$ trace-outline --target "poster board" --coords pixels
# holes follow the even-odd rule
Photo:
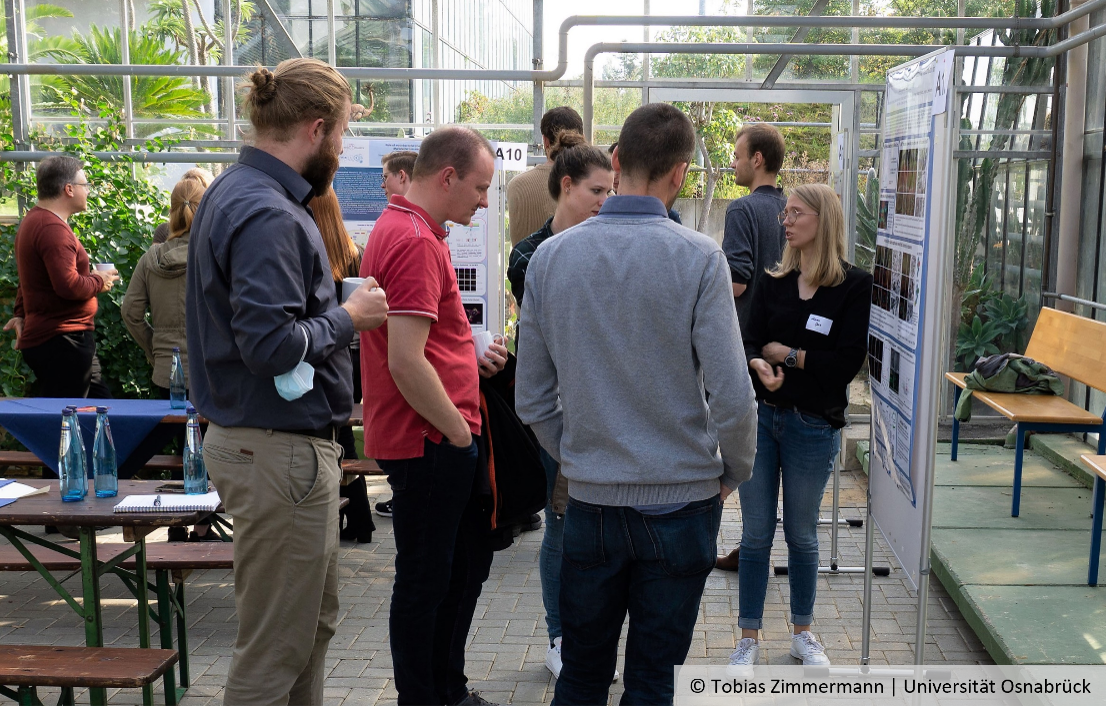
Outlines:
[[[942,50],[900,65],[888,71],[880,168],[879,202],[869,345],[872,416],[869,476],[872,516],[915,589],[929,568],[929,530],[940,383],[946,358],[946,305],[952,250],[953,171],[952,148],[955,143],[958,119],[949,99],[954,51]]]
[[[503,284],[506,255],[503,251],[504,233],[504,172],[525,169],[525,144],[492,142],[497,154],[495,175],[488,197],[488,208],[477,211],[469,225],[447,224],[449,246],[463,305],[474,333],[487,330],[502,333],[504,328]],[[353,240],[362,248],[367,245],[373,227],[387,204],[382,182],[382,158],[391,152],[404,150],[419,151],[420,139],[347,138],[343,140],[344,149],[333,184],[342,212],[343,221]]]

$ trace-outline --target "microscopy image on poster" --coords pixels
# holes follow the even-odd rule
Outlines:
[[[877,235],[877,245],[873,265],[872,326],[894,336],[910,347],[916,346],[919,327],[922,261],[921,246],[907,241],[899,241]]]

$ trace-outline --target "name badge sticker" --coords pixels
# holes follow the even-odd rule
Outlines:
[[[827,336],[829,335],[833,324],[833,320],[811,313],[806,324],[806,329]]]

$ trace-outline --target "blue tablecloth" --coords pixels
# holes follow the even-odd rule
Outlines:
[[[80,407],[104,406],[109,408],[108,415],[117,457],[117,464],[121,466],[150,433],[170,414],[183,414],[184,410],[171,408],[169,400],[150,400],[118,399],[102,400],[82,398],[25,398],[0,401],[0,424],[57,474],[62,410],[71,404]],[[92,446],[95,439],[96,413],[92,411],[78,413],[89,461],[88,471],[91,477]]]

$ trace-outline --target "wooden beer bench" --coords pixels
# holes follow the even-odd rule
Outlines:
[[[172,663],[178,663],[179,690],[172,670],[163,670],[156,675],[163,676],[167,704],[177,704],[189,684],[189,672],[185,586],[185,580],[194,570],[233,569],[234,544],[227,542],[173,542],[169,543],[149,543],[146,547],[147,569],[155,573],[154,591],[157,597],[157,611],[152,616],[158,625],[162,650],[119,650],[138,653],[172,651],[174,626],[177,634],[178,662],[175,651]],[[81,560],[41,546],[32,545],[27,547],[41,567],[52,572],[81,572]],[[37,567],[11,544],[2,544],[0,548],[0,571],[36,571]],[[121,543],[97,543],[97,551],[101,560],[108,564],[133,545]],[[118,563],[118,568],[133,572],[136,568],[135,557],[129,557]],[[16,683],[5,681],[6,674],[1,665],[7,660],[0,651],[0,684]],[[57,682],[37,681],[38,686],[65,686]],[[74,684],[73,686],[102,686],[98,684]],[[103,686],[122,686],[117,683]],[[124,574],[117,574],[126,581]]]
[[[1024,355],[1050,367],[1054,372],[1106,393],[1106,323],[1049,308],[1042,309]],[[1103,415],[1096,415],[1060,396],[993,392],[973,390],[973,397],[1016,423],[1015,466],[1014,470],[1011,517],[1019,516],[1024,445],[1026,432],[1062,433],[1067,432],[1098,433],[1098,455],[1106,454],[1106,426],[1103,422]],[[947,372],[944,377],[956,386],[955,398],[958,402],[965,384],[966,373]],[[953,418],[951,460],[957,461],[960,422]]]
[[[81,647],[25,645],[0,645],[0,685],[0,695],[7,696],[26,706],[40,704],[35,687],[42,686],[61,687],[60,705],[74,705],[74,688],[140,688],[171,672],[171,668],[178,658],[176,651],[168,649]],[[16,686],[19,690],[12,690],[6,686]]]

